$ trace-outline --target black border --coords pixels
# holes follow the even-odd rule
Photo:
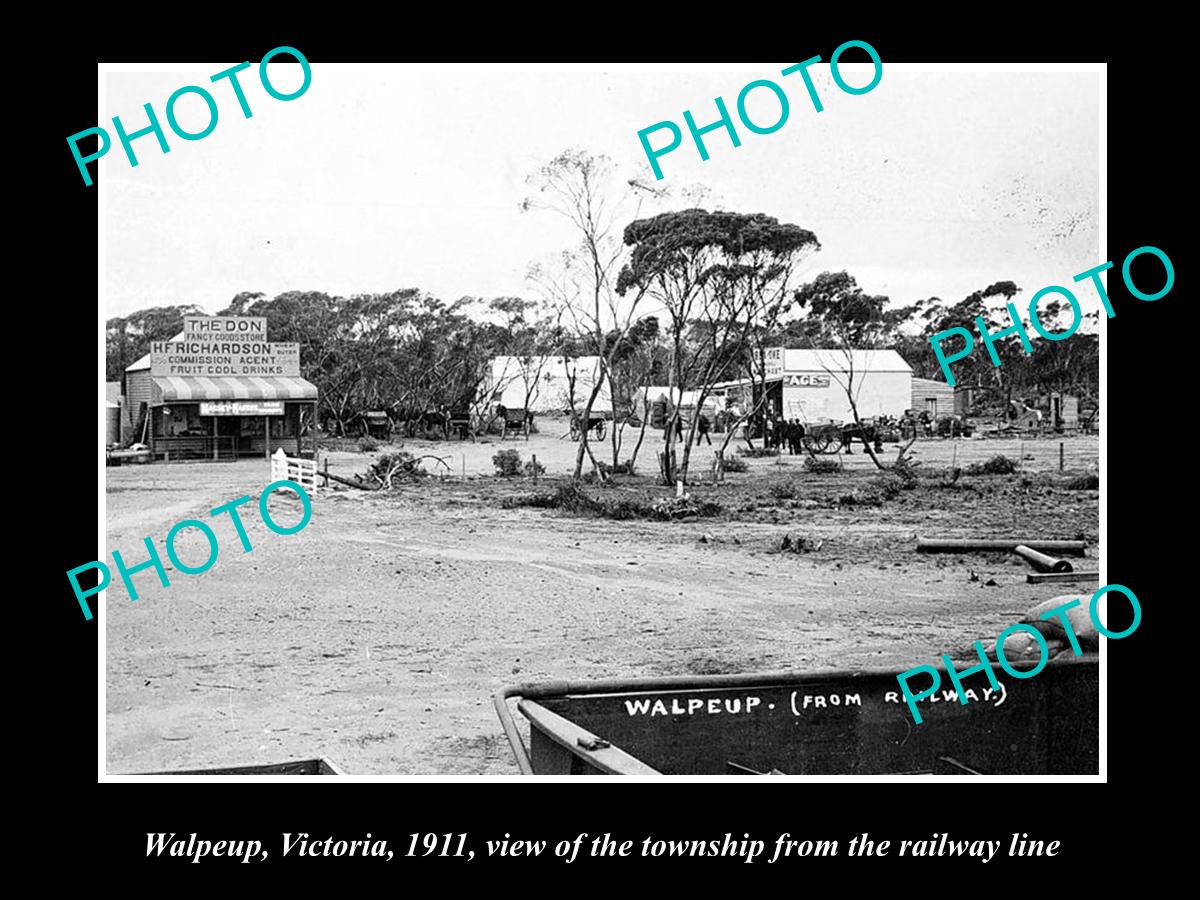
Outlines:
[[[43,103],[34,143],[52,199],[38,204],[50,250],[67,282],[59,295],[77,312],[56,335],[62,356],[83,362],[77,381],[89,398],[95,364],[95,191],[83,187],[63,137],[95,124],[97,61],[251,59],[280,44],[298,47],[313,61],[516,59],[806,58],[850,39],[867,40],[889,61],[1108,61],[1110,295],[1118,315],[1108,324],[1108,399],[1103,413],[1109,444],[1107,567],[1110,579],[1127,585],[1141,598],[1145,618],[1137,634],[1108,646],[1109,786],[1037,784],[955,792],[876,785],[758,785],[749,792],[728,786],[670,784],[575,790],[529,784],[411,784],[389,788],[244,793],[224,784],[200,790],[173,786],[106,787],[95,797],[97,632],[95,621],[84,622],[62,572],[94,554],[96,490],[90,443],[54,440],[46,467],[84,466],[71,480],[49,478],[50,508],[68,513],[47,561],[39,564],[35,633],[56,650],[38,666],[37,711],[49,715],[36,741],[35,771],[88,811],[74,817],[91,835],[72,850],[107,875],[130,866],[174,866],[178,861],[146,860],[143,843],[147,830],[273,836],[286,831],[359,838],[368,831],[402,844],[410,831],[471,832],[473,842],[505,832],[551,839],[584,831],[634,837],[652,831],[677,837],[788,831],[794,836],[846,837],[865,830],[875,837],[911,837],[949,830],[957,837],[990,837],[1022,831],[1064,842],[1058,860],[1071,860],[1074,887],[1084,870],[1102,872],[1112,864],[1104,848],[1117,845],[1130,854],[1161,854],[1164,824],[1136,814],[1183,750],[1176,728],[1190,723],[1190,679],[1172,683],[1165,661],[1187,649],[1165,644],[1166,629],[1186,639],[1188,604],[1170,579],[1190,523],[1185,463],[1191,443],[1178,427],[1191,416],[1181,348],[1169,345],[1167,335],[1185,336],[1186,271],[1183,233],[1171,234],[1169,217],[1184,198],[1183,155],[1188,142],[1176,131],[1192,102],[1165,22],[1056,22],[1015,9],[905,10],[894,28],[863,6],[835,25],[816,25],[800,10],[737,10],[728,29],[699,9],[610,10],[611,23],[585,40],[571,10],[553,14],[512,8],[490,15],[462,12],[454,25],[427,19],[385,27],[365,21],[348,27],[286,15],[273,27],[230,26],[170,27],[170,39],[149,37],[141,20],[75,33],[55,43],[54,103]],[[1152,305],[1128,297],[1117,273],[1126,252],[1147,243],[1161,247],[1176,264],[1176,285],[1169,296]],[[727,860],[634,862],[672,880],[699,872],[789,878],[813,872],[815,861],[768,869]],[[319,858],[289,868],[310,875],[315,867],[362,873],[379,869]],[[933,875],[962,862],[920,860],[910,864]],[[506,859],[507,870],[556,863],[543,857],[535,863]],[[1048,871],[1049,860],[1015,860],[1012,864]],[[1157,698],[1182,701],[1183,721]],[[608,884],[562,884],[570,890],[610,889]],[[225,867],[211,862],[184,870],[190,875]],[[425,861],[431,863],[450,875],[451,860]],[[260,868],[277,878],[287,865]],[[453,885],[469,873],[456,864]]]

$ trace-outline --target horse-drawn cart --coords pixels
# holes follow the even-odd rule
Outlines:
[[[589,439],[603,440],[606,434],[607,420],[603,415],[590,415],[587,420],[586,431],[590,432]],[[570,435],[571,441],[579,441],[581,436],[581,425],[583,420],[581,416],[571,413]]]
[[[501,431],[501,440],[506,439],[510,433],[516,434],[520,433],[528,440],[532,427],[534,416],[533,411],[522,408],[510,408],[500,405],[495,408]]]
[[[808,452],[816,454],[835,454],[843,447],[843,427],[838,424],[819,424],[808,426],[805,430],[803,445]]]

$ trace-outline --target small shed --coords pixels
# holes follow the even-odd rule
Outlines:
[[[911,381],[911,408],[917,413],[927,412],[932,419],[955,415],[955,389],[942,381],[913,377]]]
[[[1053,391],[1049,396],[1050,421],[1056,430],[1077,431],[1080,427],[1080,404],[1077,396]]]

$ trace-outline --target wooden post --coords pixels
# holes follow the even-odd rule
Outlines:
[[[214,444],[213,451],[213,461],[218,460],[219,456],[219,417],[215,415],[212,418],[212,431]]]
[[[465,452],[462,458],[461,473],[462,471],[462,480],[464,484],[466,479],[465,466]]]
[[[533,479],[535,486],[537,483],[538,466],[536,454],[532,454],[532,467]],[[465,466],[465,454],[464,456],[464,468]]]
[[[329,484],[328,465],[328,458],[326,457],[323,461],[324,487],[328,488]]]
[[[1060,442],[1059,451],[1059,471],[1061,474],[1064,470],[1064,442]]]
[[[264,434],[265,458],[269,461],[271,457],[270,444],[270,431],[269,416],[264,415]]]

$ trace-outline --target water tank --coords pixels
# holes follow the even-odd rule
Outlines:
[[[106,402],[105,417],[105,443],[108,445],[119,443],[120,439],[120,406],[111,402]]]

